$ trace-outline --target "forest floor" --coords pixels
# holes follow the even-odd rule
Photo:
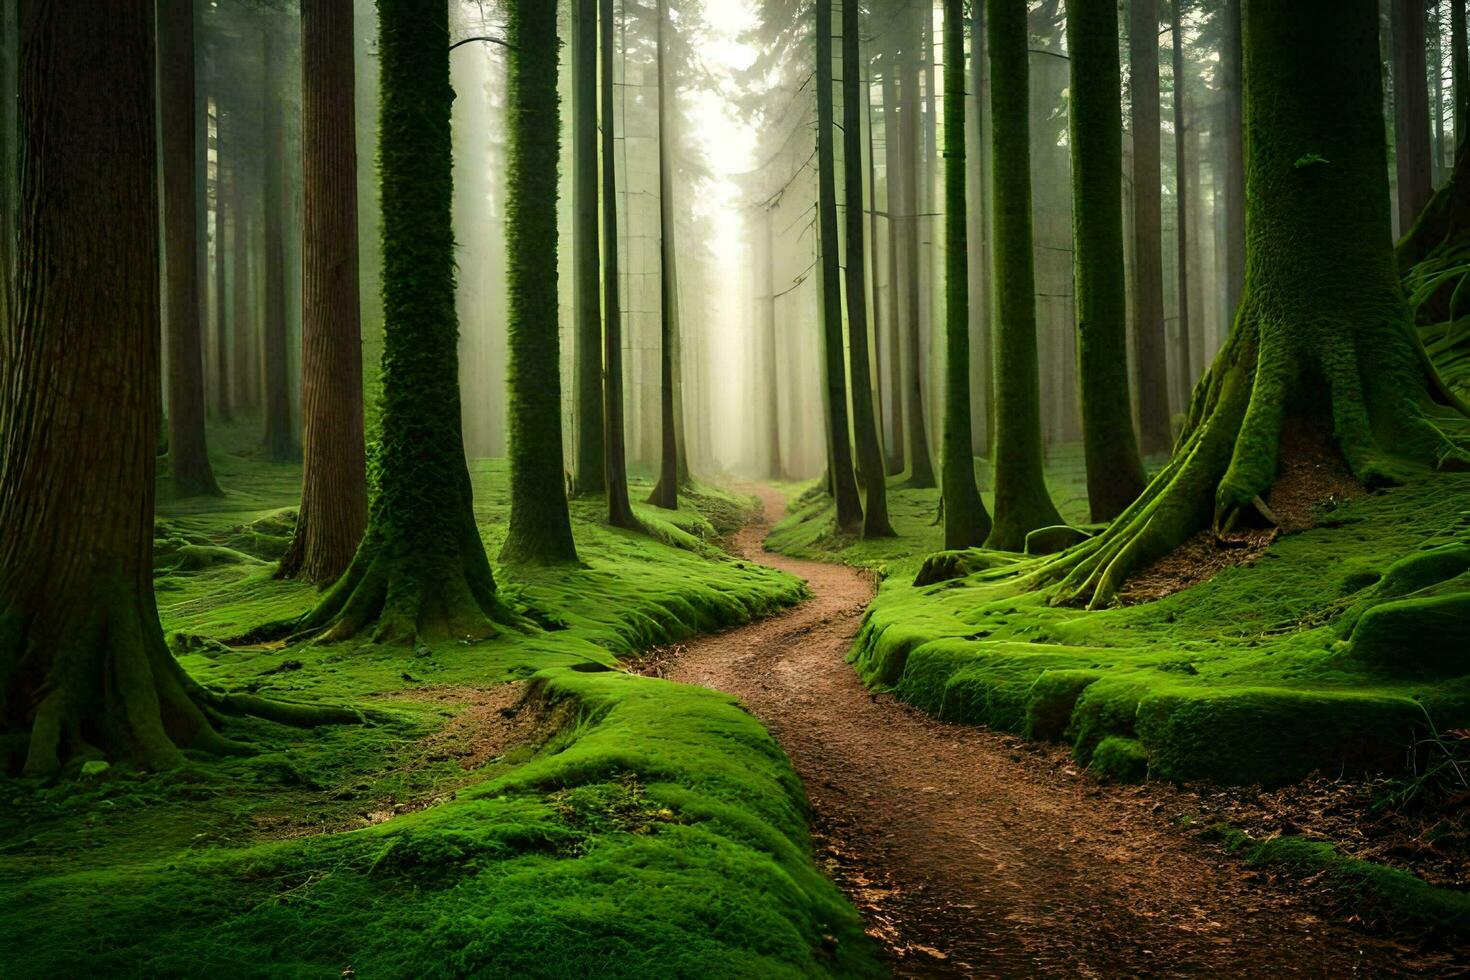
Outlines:
[[[1332,920],[1334,905],[1315,891],[1272,883],[1189,831],[1185,816],[1195,810],[1193,798],[1164,788],[1111,785],[1090,777],[1063,752],[986,729],[943,723],[889,695],[870,692],[845,660],[875,590],[873,574],[853,567],[791,558],[762,551],[766,536],[785,511],[781,492],[761,488],[767,520],[746,526],[731,541],[735,553],[805,578],[813,598],[788,611],[728,632],[700,638],[645,658],[644,671],[735,693],[780,741],[806,783],[825,864],[890,952],[898,974],[918,976],[1110,975],[1195,973],[1232,976],[1434,974],[1455,968],[1455,958],[1374,937]]]

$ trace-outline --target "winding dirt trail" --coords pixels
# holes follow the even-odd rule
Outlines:
[[[1037,975],[1383,976],[1418,973],[1412,951],[1371,940],[1316,916],[1308,899],[1249,881],[1238,866],[1174,831],[1145,791],[1098,785],[1047,751],[1038,752],[1010,736],[940,722],[863,687],[844,659],[874,590],[870,577],[850,568],[785,558],[762,551],[764,535],[785,507],[778,491],[756,486],[766,519],[746,527],[733,542],[746,558],[800,575],[809,582],[813,598],[786,613],[730,632],[699,638],[677,652],[661,672],[672,679],[702,684],[737,695],[783,744],[807,786],[821,858],[889,950],[898,976],[1022,976]]]

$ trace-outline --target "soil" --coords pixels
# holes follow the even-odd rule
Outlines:
[[[765,554],[761,546],[769,525],[783,514],[783,497],[770,488],[752,488],[762,500],[766,517],[734,535],[732,549],[747,558],[806,578],[813,598],[781,615],[659,652],[645,668],[674,680],[704,684],[735,694],[766,725],[788,753],[807,786],[820,861],[858,907],[900,976],[1140,975],[1305,976],[1445,975],[1455,968],[1448,956],[1402,946],[1333,920],[1325,899],[1308,888],[1272,880],[1195,839],[1179,827],[1180,797],[1167,791],[1104,785],[1081,773],[1062,750],[978,728],[947,725],[863,686],[844,660],[875,588],[870,576],[854,569]]]

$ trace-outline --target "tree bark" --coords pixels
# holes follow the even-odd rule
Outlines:
[[[1071,71],[1070,134],[1072,150],[1073,228],[1079,376],[1089,507],[1093,522],[1110,521],[1135,500],[1146,484],[1131,418],[1127,357],[1126,294],[1122,200],[1123,163],[1118,16],[1115,0],[1068,0],[1067,35]]]
[[[1435,422],[1463,410],[1443,397],[1443,387],[1417,341],[1394,261],[1387,182],[1376,0],[1299,0],[1296,4],[1248,3],[1244,22],[1249,214],[1247,291],[1234,333],[1196,391],[1178,450],[1142,496],[1101,535],[1070,553],[1054,570],[1066,572],[1061,599],[1076,598],[1097,607],[1110,603],[1124,580],[1212,524],[1220,535],[1251,515],[1268,515],[1271,489],[1284,465],[1283,433],[1315,433],[1337,447],[1354,476],[1368,486],[1380,486],[1432,468],[1466,468],[1470,462]]]
[[[971,213],[972,321],[972,333],[980,347],[978,354],[979,389],[984,411],[983,456],[990,457],[994,433],[994,362],[991,332],[992,310],[992,286],[989,273],[991,267],[989,221],[989,203],[986,129],[988,122],[988,79],[986,71],[984,11],[984,0],[971,0],[971,47],[970,66],[975,110],[975,125],[969,141],[972,157],[969,164],[975,203]]]
[[[963,57],[965,20],[962,0],[944,0],[944,102],[945,124],[946,324],[945,396],[941,467],[945,549],[954,550],[980,546],[990,534],[991,522],[975,483],[970,384],[970,318],[966,146],[965,62]]]
[[[1176,379],[1176,402],[1182,409],[1188,405],[1192,382],[1191,325],[1189,303],[1189,256],[1190,196],[1192,192],[1189,184],[1185,134],[1188,122],[1186,111],[1187,86],[1183,45],[1182,0],[1173,0],[1172,43],[1172,86],[1176,186],[1178,315],[1176,323],[1178,341],[1175,347]]]
[[[896,56],[898,47],[894,43],[886,52],[883,65],[882,93],[884,128],[886,218],[889,285],[887,297],[887,377],[890,396],[890,438],[887,442],[887,475],[900,475],[905,470],[906,456],[904,346],[907,333],[904,316],[906,297],[901,286],[900,264],[906,240],[905,226],[898,218],[904,199],[901,154]]]
[[[849,434],[846,370],[843,362],[844,346],[839,266],[834,137],[835,119],[833,88],[832,0],[815,1],[819,248],[820,284],[820,319],[823,340],[824,388],[827,425],[828,463],[838,527],[856,529],[864,518],[855,478]]]
[[[265,284],[263,333],[265,420],[264,446],[266,458],[274,462],[293,462],[301,457],[292,423],[287,348],[285,261],[286,208],[285,193],[285,130],[284,109],[278,83],[282,75],[280,26],[273,14],[265,27],[264,118],[265,139],[264,168],[264,272]]]
[[[900,57],[900,133],[899,144],[902,198],[900,211],[902,302],[902,349],[906,456],[908,464],[907,486],[917,489],[936,487],[936,482],[930,452],[923,396],[922,331],[922,296],[923,281],[919,231],[922,173],[919,160],[922,134],[921,115],[924,101],[920,92],[919,50],[921,43],[921,25],[911,9],[902,41],[904,47]]]
[[[677,425],[675,345],[678,332],[676,290],[674,271],[676,245],[672,209],[673,179],[670,141],[671,129],[668,108],[670,97],[667,80],[667,15],[666,0],[658,0],[657,11],[658,165],[659,169],[660,255],[660,477],[648,501],[663,509],[675,510],[678,506],[677,495],[681,483],[679,471],[679,441]]]
[[[202,333],[203,307],[200,290],[198,196],[196,141],[194,17],[192,0],[157,0],[160,119],[162,143],[164,245],[167,292],[168,424],[169,470],[174,493],[181,497],[221,494],[210,465],[205,434],[206,412]]]
[[[302,343],[301,357],[304,448],[301,506],[293,538],[277,571],[281,577],[302,577],[322,588],[338,578],[351,562],[366,526],[367,502],[358,256],[354,38],[353,0],[318,0],[302,5],[303,151],[304,209]]]
[[[576,492],[583,494],[599,494],[606,489],[602,376],[603,369],[598,200],[597,63],[597,0],[573,0],[572,31],[574,193],[574,299],[577,457],[575,470]]]
[[[849,348],[848,353],[857,466],[863,487],[863,538],[893,536],[886,504],[886,474],[873,399],[873,389],[869,357],[869,323],[867,299],[862,151],[862,104],[863,98],[859,0],[842,0],[842,73],[844,161],[844,187],[846,206],[846,289]]]
[[[529,564],[571,563],[577,561],[564,482],[556,260],[559,140],[560,128],[557,88],[558,43],[555,6],[540,0],[515,0],[507,6],[508,81],[508,190],[506,216],[509,309],[508,318],[509,445],[511,509],[507,537],[499,557],[503,562]]]
[[[1457,151],[1470,129],[1470,51],[1467,47],[1465,0],[1450,0],[1454,114],[1454,133]]]
[[[1405,234],[1413,225],[1433,194],[1431,159],[1431,132],[1428,108],[1424,0],[1392,0],[1392,16],[1395,126],[1395,155],[1397,179],[1398,233]]]
[[[761,285],[759,292],[759,322],[757,328],[757,339],[762,346],[761,369],[759,374],[765,378],[765,389],[762,400],[765,404],[766,469],[769,477],[778,480],[785,479],[785,470],[782,460],[779,400],[778,331],[775,304],[775,272],[774,265],[775,243],[774,220],[771,208],[764,208],[761,220],[761,228],[755,235],[761,244],[758,253],[756,274]]]
[[[633,512],[627,484],[623,384],[618,208],[617,201],[614,60],[616,54],[614,0],[601,0],[599,25],[601,48],[600,76],[602,173],[603,281],[603,328],[605,459],[609,524],[634,531],[643,527]]]
[[[1242,94],[1243,89],[1241,39],[1241,0],[1224,0],[1224,26],[1220,56],[1221,83],[1224,90],[1223,134],[1225,159],[1224,174],[1225,315],[1219,340],[1223,344],[1233,326],[1243,292],[1245,272],[1245,193]]]
[[[232,395],[235,405],[245,411],[256,410],[260,404],[258,340],[258,320],[254,306],[253,281],[260,264],[253,247],[252,214],[248,207],[248,176],[244,161],[240,160],[232,168],[230,187],[230,212],[232,219],[231,265],[233,314],[232,346],[233,350]]]
[[[1062,523],[1045,486],[1042,455],[1031,206],[1028,35],[1026,4],[1021,0],[986,0],[987,41],[991,70],[991,111],[994,218],[994,273],[998,315],[994,330],[996,367],[995,509],[986,547],[1020,552],[1030,530]]]
[[[1163,307],[1161,154],[1157,0],[1130,0],[1130,80],[1133,153],[1134,250],[1133,279],[1134,321],[1133,336],[1138,418],[1141,450],[1146,456],[1167,453],[1172,445],[1168,387],[1166,336]]]
[[[214,338],[213,351],[216,381],[214,396],[217,416],[221,422],[228,423],[233,420],[234,406],[231,388],[233,363],[229,325],[229,295],[227,287],[227,253],[228,151],[226,136],[226,117],[222,97],[215,93],[216,147],[214,232],[215,255],[213,284],[215,297]]]
[[[367,530],[352,564],[312,612],[287,628],[340,640],[372,627],[375,641],[409,643],[425,640],[480,638],[496,634],[491,620],[505,616],[473,513],[471,486],[463,451],[451,207],[453,190],[447,6],[411,0],[378,0],[381,85],[379,149],[382,213],[384,332],[376,477]]]

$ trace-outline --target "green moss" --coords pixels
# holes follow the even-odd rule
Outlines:
[[[1149,771],[1149,761],[1143,745],[1136,739],[1117,736],[1109,736],[1101,741],[1094,752],[1088,770],[1098,777],[1124,783],[1136,783],[1144,781]]]

